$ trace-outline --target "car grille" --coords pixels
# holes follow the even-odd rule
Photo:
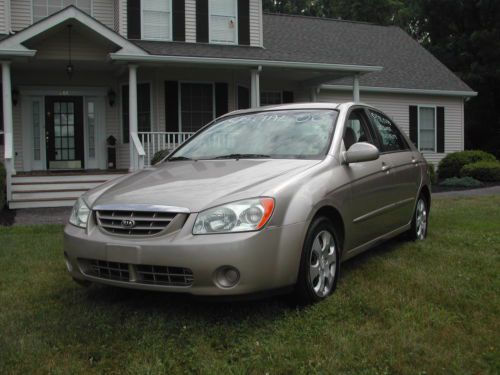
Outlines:
[[[137,268],[137,274],[142,283],[179,286],[187,286],[192,284],[194,278],[191,270],[186,268],[174,267],[160,266],[138,265]]]
[[[80,268],[84,274],[102,279],[115,280],[133,283],[158,285],[187,287],[192,285],[194,280],[193,271],[187,268],[166,266],[148,265],[138,265],[91,259],[79,259]]]
[[[167,228],[177,214],[175,213],[160,212],[138,211],[104,210],[96,210],[96,217],[98,225],[105,231],[112,234],[145,236],[158,234]]]
[[[96,277],[114,280],[125,281],[129,281],[130,277],[129,269],[128,264],[115,262],[111,262],[99,260],[88,260],[87,262],[86,273]]]

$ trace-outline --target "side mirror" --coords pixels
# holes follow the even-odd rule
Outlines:
[[[343,152],[342,157],[343,155],[343,160],[345,164],[363,162],[375,160],[379,158],[379,151],[377,147],[369,143],[363,142],[359,142],[352,145],[348,150]]]

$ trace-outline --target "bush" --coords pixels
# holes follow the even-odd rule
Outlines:
[[[435,185],[437,181],[437,177],[436,175],[435,168],[434,164],[430,163],[428,163],[428,171],[430,180],[432,185]]]
[[[452,177],[446,179],[440,183],[439,182],[439,186],[446,187],[459,187],[470,188],[483,186],[481,182],[471,177]]]
[[[170,152],[170,150],[164,149],[165,150],[160,150],[156,152],[153,156],[151,160],[151,165],[154,165],[166,157]]]
[[[481,181],[496,182],[500,181],[500,161],[480,161],[475,163],[467,164],[462,168],[460,173],[462,177],[471,177]]]
[[[5,207],[6,201],[6,172],[3,164],[0,161],[0,210]]]
[[[452,177],[460,177],[461,170],[465,165],[473,163],[480,161],[496,161],[495,156],[486,152],[479,150],[469,150],[465,151],[457,152],[449,154],[439,162],[438,173],[439,179],[446,179]]]

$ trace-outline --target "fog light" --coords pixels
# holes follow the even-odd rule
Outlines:
[[[66,267],[67,267],[68,272],[72,272],[73,268],[70,262],[69,261],[68,257],[66,253],[66,251],[64,254]]]
[[[238,283],[240,278],[240,274],[238,270],[231,266],[222,266],[216,270],[215,275],[215,283],[220,287],[225,288],[229,288],[234,286]]]

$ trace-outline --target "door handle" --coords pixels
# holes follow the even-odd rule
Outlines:
[[[387,174],[390,170],[391,168],[392,167],[384,163],[382,163],[382,165],[381,169],[383,172],[387,172]]]
[[[419,162],[415,157],[412,157],[412,164],[415,164],[413,165],[418,166]]]

